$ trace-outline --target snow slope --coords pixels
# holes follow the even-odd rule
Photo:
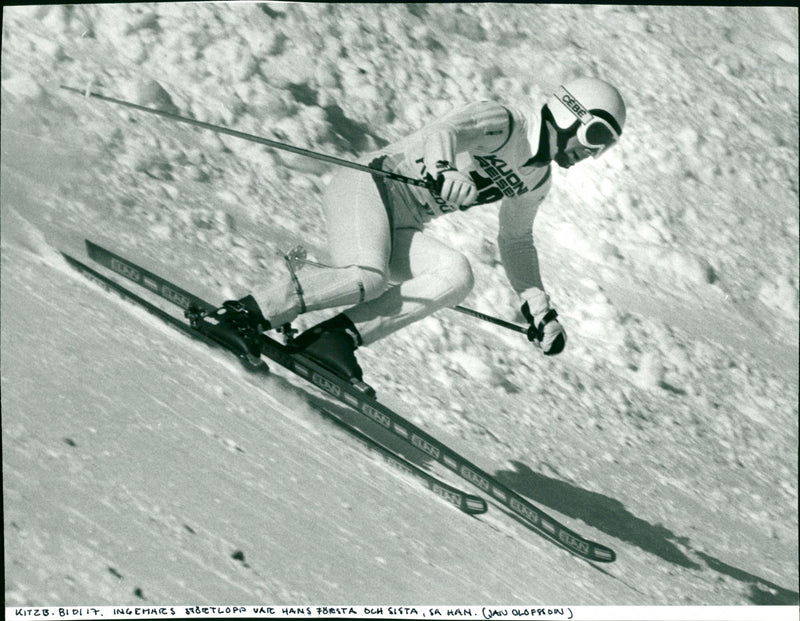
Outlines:
[[[2,18],[2,376],[5,568],[7,605],[222,603],[688,605],[797,604],[798,162],[797,14],[792,8],[466,5],[166,4],[6,7]],[[282,274],[279,252],[301,242],[323,260],[325,233],[318,200],[331,171],[326,165],[76,97],[57,88],[65,82],[348,158],[398,137],[456,104],[484,97],[539,101],[559,79],[583,71],[617,82],[630,105],[625,137],[607,156],[557,176],[535,226],[545,280],[571,338],[564,355],[546,360],[515,334],[445,311],[360,353],[368,378],[388,404],[584,534],[618,550],[618,562],[596,568],[545,542],[494,507],[485,516],[466,517],[388,467],[319,414],[324,403],[278,372],[268,379],[249,376],[229,357],[188,339],[73,273],[55,249],[83,257],[82,238],[92,238],[216,302]],[[436,221],[432,230],[470,256],[478,282],[467,305],[520,321],[494,246],[496,205]]]

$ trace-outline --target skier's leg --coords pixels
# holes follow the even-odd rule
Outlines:
[[[339,306],[353,305],[381,296],[387,285],[388,264],[391,251],[391,233],[388,212],[372,176],[357,171],[343,170],[333,178],[324,195],[324,207],[328,230],[331,267],[309,266],[296,273],[296,280],[289,279],[282,285],[253,291],[253,295],[264,315],[274,328],[291,321],[300,313]]]
[[[362,303],[343,313],[355,324],[364,346],[372,343],[444,307],[458,304],[468,295],[473,285],[473,277],[470,265],[465,256],[416,229],[400,229],[395,231],[394,246],[390,268],[392,282],[399,282],[376,299]]]

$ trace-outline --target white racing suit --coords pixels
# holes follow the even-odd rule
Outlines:
[[[357,328],[365,346],[444,307],[457,304],[465,298],[473,286],[472,270],[464,255],[424,233],[424,225],[433,219],[459,209],[420,187],[345,168],[336,173],[324,194],[324,208],[328,229],[330,267],[307,267],[282,287],[252,292],[266,318],[275,326],[293,320],[299,313],[349,305],[346,314]],[[539,145],[540,113],[529,117],[513,107],[485,101],[460,108],[406,138],[358,161],[365,164],[420,179],[440,161],[449,161],[476,182],[478,199],[464,210],[501,200],[498,244],[503,264],[513,289],[537,311],[546,306],[532,230],[534,215],[551,186],[550,165],[536,166],[529,163]]]

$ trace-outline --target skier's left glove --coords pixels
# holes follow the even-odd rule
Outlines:
[[[437,162],[434,176],[429,173],[426,178],[430,190],[450,204],[460,207],[472,204],[477,197],[477,187],[473,180],[459,171],[448,162],[443,160]]]
[[[527,292],[530,299],[526,300],[521,308],[522,314],[529,323],[527,334],[529,341],[538,343],[544,355],[555,355],[562,352],[566,344],[566,331],[558,320],[558,313],[549,307],[549,301],[543,291],[537,289],[534,293]]]

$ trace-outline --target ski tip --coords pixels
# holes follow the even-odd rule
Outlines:
[[[592,551],[592,556],[593,560],[600,562],[604,562],[608,563],[616,561],[616,553],[611,549],[604,546],[596,545]]]

